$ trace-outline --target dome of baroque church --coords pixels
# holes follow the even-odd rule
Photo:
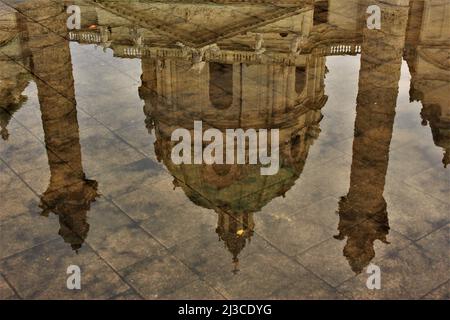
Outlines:
[[[280,129],[280,170],[274,175],[263,176],[260,172],[260,165],[216,164],[211,165],[201,164],[185,164],[177,165],[172,162],[171,157],[172,149],[176,143],[171,141],[171,134],[178,126],[174,124],[170,125],[164,122],[159,122],[155,115],[150,116],[154,126],[156,139],[155,146],[155,151],[159,161],[163,163],[176,180],[175,187],[181,187],[193,202],[206,208],[223,210],[230,213],[258,212],[273,199],[284,195],[295,183],[300,176],[311,146],[320,131],[319,124],[321,117],[320,111],[310,110],[306,112],[312,122],[303,127],[299,124]]]

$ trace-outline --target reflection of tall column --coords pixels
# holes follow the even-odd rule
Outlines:
[[[61,227],[59,233],[75,250],[81,247],[88,233],[87,212],[97,196],[97,182],[85,179],[85,175],[83,171],[75,97],[74,83],[70,53],[69,43],[57,35],[47,31],[39,25],[34,23],[28,23],[29,46],[32,56],[32,64],[37,86],[51,176],[48,188],[41,198],[41,205],[44,214],[52,212],[58,215]],[[26,8],[25,14],[61,35],[65,30],[65,22],[66,16],[63,6],[49,1],[40,1],[38,8]]]
[[[404,6],[390,5],[378,3],[382,10],[382,30],[365,30],[362,48],[361,65],[357,104],[350,187],[348,194],[340,200],[339,211],[340,220],[338,228],[340,233],[336,238],[341,239],[347,238],[344,254],[355,272],[361,272],[364,267],[368,265],[375,255],[373,244],[376,239],[387,243],[386,236],[389,231],[386,202],[383,196],[393,127],[403,51],[408,8]]]

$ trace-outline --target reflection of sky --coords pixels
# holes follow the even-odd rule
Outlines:
[[[329,71],[326,75],[325,84],[325,91],[329,98],[323,110],[324,118],[321,124],[322,132],[323,136],[319,136],[319,140],[327,136],[327,132],[333,132],[333,127],[337,125],[349,126],[352,130],[354,126],[356,107],[356,99],[358,92],[358,83],[360,63],[360,55],[356,56],[337,56],[327,57],[327,67]],[[407,63],[403,60],[401,71],[401,77],[399,81],[399,90],[397,102],[396,115],[391,146],[391,156],[395,153],[395,149],[407,146],[414,140],[419,141],[421,145],[428,145],[426,152],[416,150],[419,156],[425,157],[429,165],[433,167],[441,165],[442,155],[442,149],[434,145],[430,127],[421,125],[421,119],[420,114],[422,107],[421,102],[410,102],[410,85],[411,77]],[[351,143],[348,144],[347,152],[351,155]],[[352,140],[352,135],[348,138]]]
[[[422,157],[424,162],[430,167],[439,167],[440,170],[444,170],[442,163],[443,149],[434,145],[431,129],[429,125],[425,126],[420,125],[422,120],[420,114],[422,107],[422,103],[417,101],[410,102],[409,94],[411,77],[407,63],[403,60],[401,72],[401,78],[399,82],[399,93],[397,101],[396,117],[394,125],[393,138],[392,145],[399,148],[405,147],[404,151],[413,151],[417,158]],[[410,144],[415,140],[416,144]]]

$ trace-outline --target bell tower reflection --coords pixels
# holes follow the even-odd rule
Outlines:
[[[339,233],[335,238],[341,240],[348,238],[343,253],[355,273],[360,273],[370,262],[375,257],[374,242],[378,240],[388,244],[386,237],[389,232],[387,205],[383,196],[388,165],[390,144],[392,136],[399,82],[408,13],[407,1],[390,1],[389,5],[375,1],[382,9],[382,30],[364,30],[363,39],[355,124],[353,150],[349,193],[339,201]]]
[[[89,230],[87,216],[91,203],[98,197],[96,181],[86,179],[83,169],[75,96],[74,83],[69,43],[56,34],[63,34],[66,30],[66,15],[63,5],[50,1],[41,1],[38,6],[31,3],[23,8],[28,16],[39,23],[26,22],[28,37],[28,45],[32,58],[32,69],[37,86],[49,166],[51,175],[47,190],[42,194],[40,206],[43,210],[42,215],[48,215],[51,211],[58,216],[60,225],[59,235],[75,250],[80,249],[86,238]],[[48,33],[42,25],[49,26],[57,33]]]

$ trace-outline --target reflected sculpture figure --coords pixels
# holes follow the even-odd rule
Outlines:
[[[41,197],[42,214],[47,215],[51,212],[58,215],[60,226],[59,235],[75,250],[80,249],[86,238],[89,230],[87,216],[91,203],[98,197],[96,181],[86,179],[83,169],[75,96],[74,83],[69,43],[54,33],[47,33],[42,25],[51,26],[55,31],[66,32],[66,17],[64,6],[51,1],[40,1],[38,6],[33,2],[29,3],[21,8],[26,14],[43,25],[32,22],[26,22],[28,45],[32,61],[32,69],[37,86],[49,166],[51,175],[49,186]]]
[[[389,158],[389,152],[392,135],[403,51],[408,11],[407,7],[378,3],[382,9],[382,15],[383,27],[381,31],[375,30],[365,30],[363,36],[362,52],[353,146],[353,156],[350,181],[350,188],[348,194],[339,201],[339,233],[335,238],[341,240],[348,238],[343,253],[355,273],[360,273],[371,261],[375,256],[374,243],[377,239],[388,244],[386,237],[389,232],[387,205],[383,195]]]
[[[306,65],[300,66],[258,64],[245,66],[237,62],[221,69],[233,71],[233,82],[228,86],[233,90],[222,93],[231,95],[230,99],[226,99],[230,104],[224,113],[223,108],[217,108],[210,96],[210,86],[218,85],[213,81],[219,76],[211,77],[211,65],[207,63],[200,73],[193,71],[190,67],[190,62],[180,59],[165,59],[143,58],[142,63],[143,72],[140,92],[141,98],[145,100],[145,109],[147,128],[156,135],[155,152],[159,161],[163,162],[174,178],[174,187],[181,187],[193,203],[202,207],[215,210],[218,215],[218,225],[216,231],[220,239],[232,255],[234,272],[238,272],[238,256],[252,237],[255,226],[252,215],[259,211],[274,198],[284,195],[295,183],[302,172],[310,147],[320,132],[319,124],[322,118],[321,109],[326,101],[322,88],[316,88],[317,84],[323,84],[325,58],[312,55],[305,57]],[[272,176],[260,176],[260,165],[196,164],[187,164],[175,165],[171,159],[172,149],[176,143],[171,141],[172,132],[181,127],[193,132],[194,121],[203,120],[204,130],[215,128],[224,133],[226,129],[272,129],[276,128],[280,130],[280,171]],[[296,92],[295,79],[303,71],[304,84],[301,92]],[[273,94],[273,99],[261,99],[261,95]],[[212,66],[216,70],[217,61]]]

